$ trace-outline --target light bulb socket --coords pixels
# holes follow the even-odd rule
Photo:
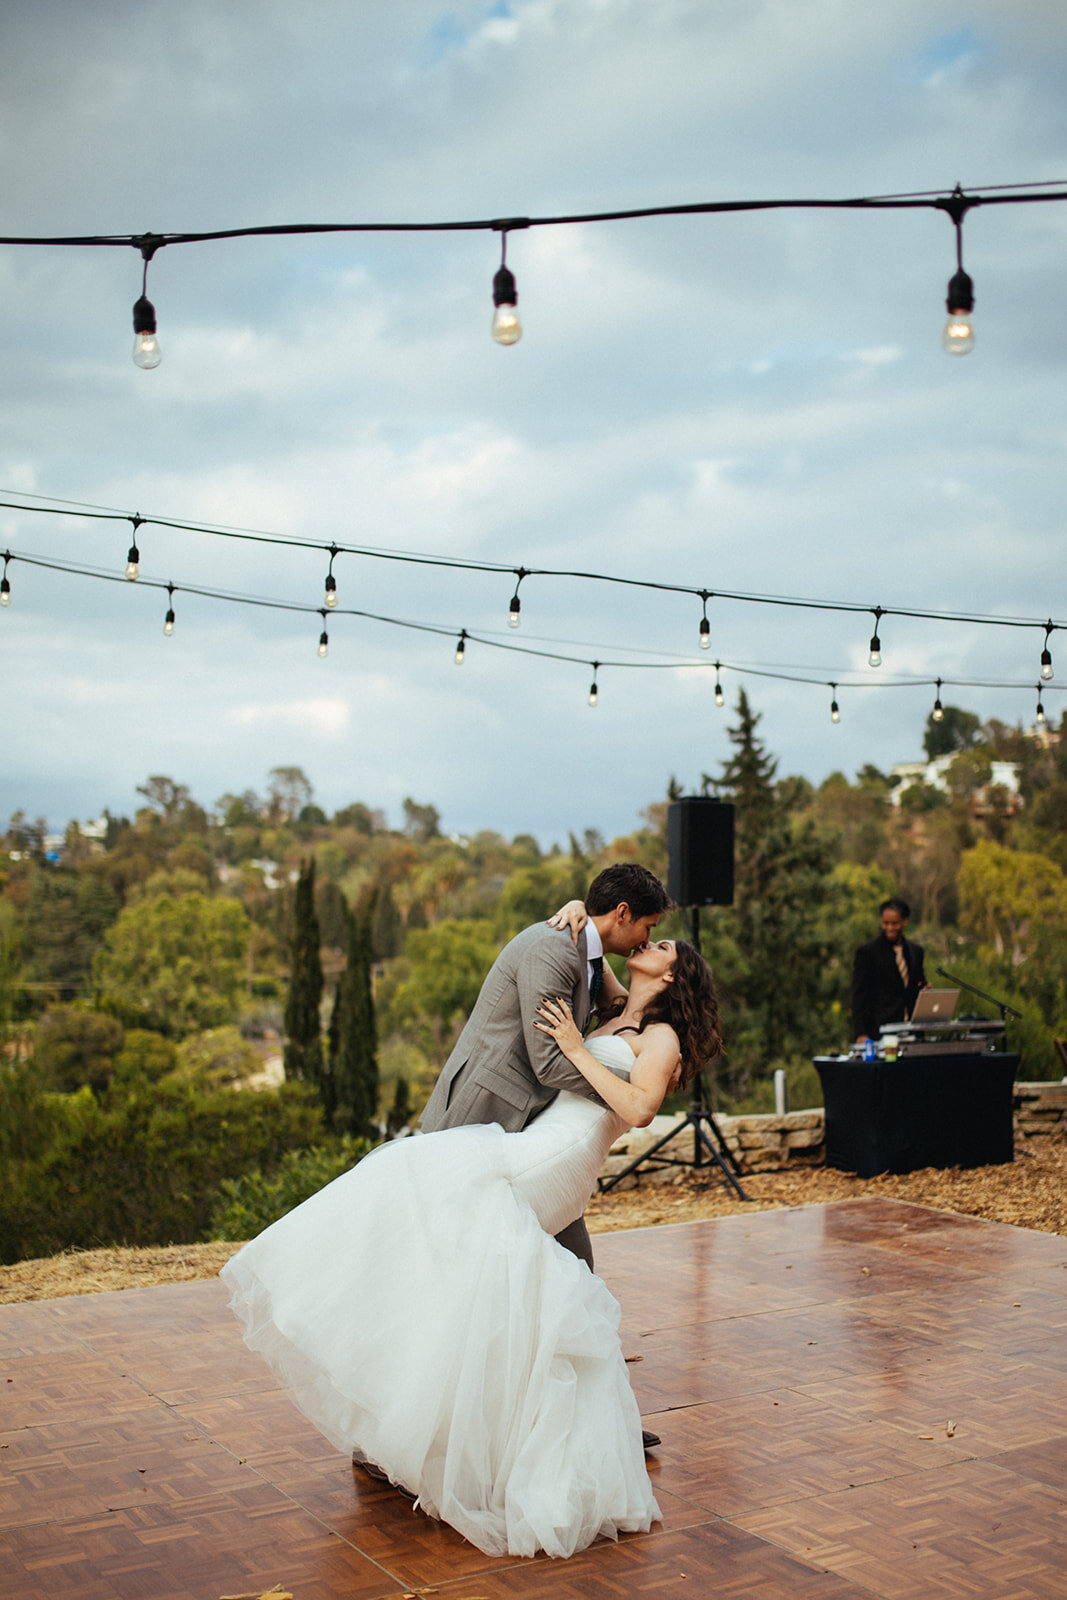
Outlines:
[[[940,699],[935,699],[932,715],[934,721],[940,723],[943,719],[943,708]]]
[[[337,606],[337,586],[335,577],[330,572],[325,581],[325,604],[328,608],[332,609]]]
[[[518,299],[516,284],[514,275],[508,267],[502,264],[495,274],[493,281],[493,297],[494,305],[498,307],[505,305],[516,306]]]
[[[520,626],[521,614],[521,601],[517,593],[512,598],[509,607],[508,620],[508,624],[511,628],[516,629]]]
[[[135,581],[139,575],[140,554],[136,544],[132,544],[128,552],[125,576],[130,581]]]
[[[458,638],[454,657],[454,661],[457,666],[463,666],[465,658],[465,645],[467,637],[466,629],[462,629]]]
[[[949,281],[946,302],[946,309],[952,316],[973,312],[974,302],[973,281],[961,267]]]
[[[133,328],[136,335],[149,334],[155,334],[157,330],[156,313],[153,305],[143,293],[135,303],[133,309]]]
[[[318,653],[320,657],[325,657],[328,652],[328,635],[324,628],[320,636],[318,647]]]
[[[1043,680],[1048,681],[1052,679],[1054,674],[1051,653],[1047,647],[1042,651],[1040,659],[1040,674]]]
[[[700,648],[705,649],[710,648],[710,621],[705,615],[700,621],[699,632]]]
[[[832,699],[830,710],[831,720],[835,724],[840,722],[840,714],[838,705],[836,698]]]
[[[9,579],[5,576],[0,581],[0,605],[7,607],[11,605],[11,587]]]
[[[175,614],[173,609],[169,609],[166,613],[163,631],[165,636],[172,636],[175,624]]]

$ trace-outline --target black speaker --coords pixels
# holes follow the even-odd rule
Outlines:
[[[709,797],[686,797],[670,803],[668,810],[668,894],[680,906],[731,905],[734,897],[734,830],[735,808],[732,803]]]

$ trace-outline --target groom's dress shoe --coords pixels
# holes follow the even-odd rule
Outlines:
[[[661,1440],[660,1436],[653,1432],[642,1430],[642,1441],[644,1451],[649,1451],[657,1447],[661,1444]]]

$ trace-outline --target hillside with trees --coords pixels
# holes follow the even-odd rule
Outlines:
[[[363,799],[326,816],[300,768],[274,767],[262,792],[226,793],[208,808],[171,776],[147,777],[131,815],[69,823],[60,839],[17,812],[0,841],[0,1261],[77,1246],[191,1241],[225,1229],[254,1229],[410,1122],[421,1106],[497,951],[520,928],[547,915],[612,859],[638,859],[666,878],[666,806],[680,791],[672,779],[632,833],[607,843],[591,828],[545,850],[531,834],[446,836],[433,802],[407,798],[398,827]],[[898,893],[913,905],[910,933],[926,945],[929,976],[940,962],[1021,1010],[1010,1037],[1027,1079],[1062,1075],[1053,1039],[1067,1037],[1067,744],[1051,726],[1027,732],[950,707],[924,730],[925,767],[831,775],[820,785],[780,775],[744,692],[735,705],[730,758],[701,787],[737,804],[736,904],[703,914],[703,943],[721,987],[728,1053],[714,1074],[720,1108],[767,1108],[774,1068],[786,1068],[794,1105],[819,1102],[811,1054],[846,1044],[851,953],[877,930],[878,901]],[[688,914],[673,912],[663,931],[688,936]]]

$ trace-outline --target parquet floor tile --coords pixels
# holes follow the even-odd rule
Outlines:
[[[219,1595],[255,1593],[279,1583],[303,1600],[370,1600],[397,1593],[397,1580],[265,1483],[257,1483],[246,1490],[189,1501],[184,1506],[152,1505],[58,1523],[35,1523],[0,1534],[0,1600],[199,1600],[218,1600]]]
[[[1063,1561],[1067,1529],[1067,1496],[1045,1485],[1023,1479],[987,1462],[964,1462],[946,1471],[918,1474],[870,1487],[737,1517],[737,1523],[816,1563],[821,1563],[888,1600],[934,1600],[938,1597],[988,1597],[992,1600],[1062,1600],[1067,1586]]]
[[[230,1455],[164,1407],[154,1406],[112,1420],[30,1427],[0,1437],[0,1529],[38,1521],[88,1517],[103,1512],[161,1502],[176,1503],[247,1485],[252,1476]]]
[[[138,1383],[116,1369],[112,1363],[79,1344],[40,1355],[0,1360],[0,1434],[30,1426],[95,1419],[143,1409],[146,1402],[146,1394]]]
[[[53,1302],[7,1304],[0,1306],[0,1363],[9,1358],[44,1354],[70,1346],[77,1339],[52,1313]]]
[[[668,1414],[659,1420],[664,1441],[658,1453],[661,1466],[657,1484],[724,1518],[758,1508],[906,1475],[935,1466],[947,1466],[972,1454],[946,1438],[943,1424],[934,1440],[925,1440],[882,1420],[858,1419],[853,1412],[812,1400],[809,1396],[789,1390],[768,1390]]]
[[[1067,1596],[1067,1253],[1064,1240],[878,1199],[597,1236],[598,1268],[622,1303],[624,1348],[641,1410],[664,1439],[648,1466],[664,1516],[649,1535],[601,1542],[571,1561],[491,1559],[341,1458],[294,1409],[265,1366],[244,1347],[217,1281],[0,1308],[0,1600],[213,1600],[281,1584],[301,1600],[392,1600],[414,1589],[434,1589],[441,1600],[631,1600],[730,1596],[732,1600],[1045,1600]]]
[[[837,1382],[806,1384],[804,1393],[857,1415],[869,1416],[915,1434],[944,1435],[947,1422],[955,1423],[954,1443],[971,1454],[987,1454],[1067,1434],[1067,1377],[1061,1373],[1051,1374],[1033,1365],[967,1351],[909,1368],[901,1368],[872,1377],[850,1377]]]
[[[728,1523],[712,1522],[696,1528],[649,1538],[627,1537],[615,1544],[604,1541],[566,1562],[535,1562],[478,1577],[476,1600],[643,1600],[702,1600],[713,1595],[716,1600],[870,1600],[870,1593],[830,1572],[746,1536]],[[472,1588],[457,1584],[438,1588],[438,1600],[466,1600]]]

